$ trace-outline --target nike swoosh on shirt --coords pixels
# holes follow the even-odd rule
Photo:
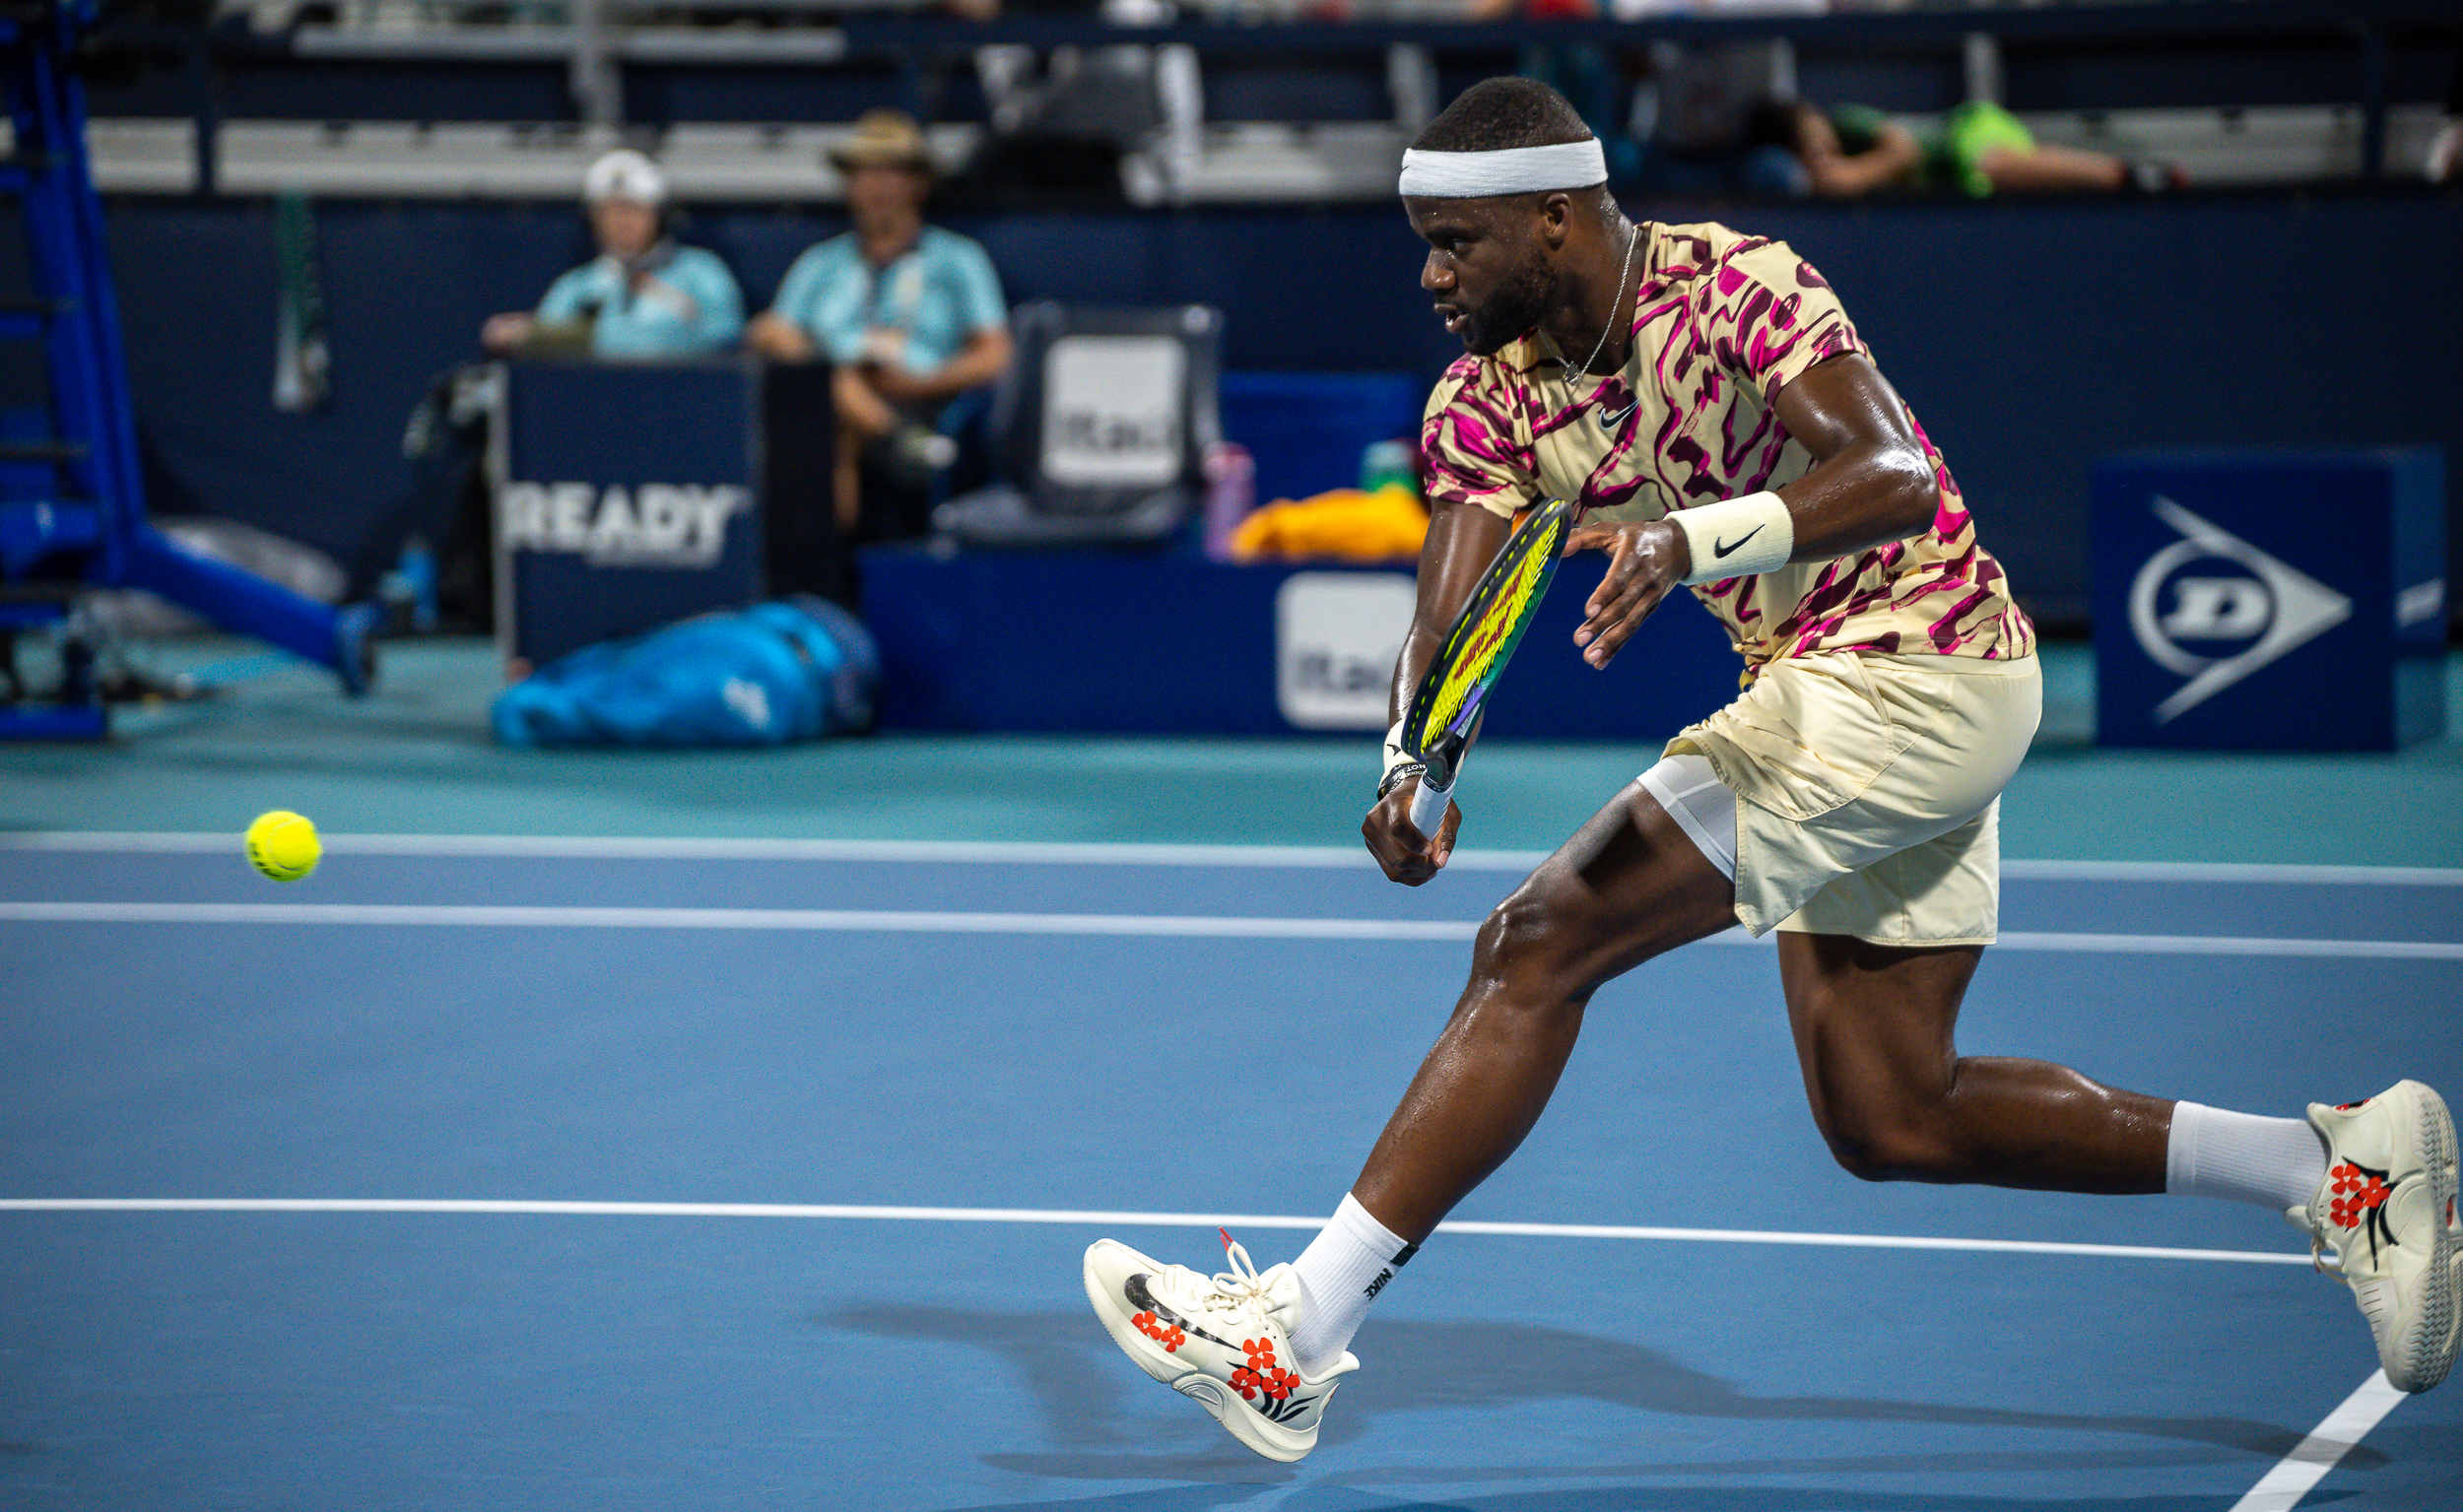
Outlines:
[[[1754,531],[1732,544],[1714,538],[1714,559],[1722,559],[1740,549],[1760,533],[1764,526],[1757,526]]]

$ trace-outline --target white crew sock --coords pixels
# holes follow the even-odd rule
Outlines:
[[[1303,1290],[1300,1317],[1289,1333],[1291,1346],[1302,1375],[1314,1378],[1339,1359],[1378,1293],[1417,1250],[1384,1227],[1348,1192],[1329,1222],[1293,1265]]]
[[[2254,1116],[2183,1101],[2175,1104],[2167,1149],[2166,1192],[2245,1201],[2277,1210],[2307,1207],[2325,1173],[2324,1147],[2317,1134],[2305,1120]]]

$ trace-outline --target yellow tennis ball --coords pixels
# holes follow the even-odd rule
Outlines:
[[[274,811],[259,816],[246,830],[245,847],[248,858],[261,874],[275,881],[294,882],[308,876],[319,863],[322,848],[313,823],[302,816],[286,811]]]

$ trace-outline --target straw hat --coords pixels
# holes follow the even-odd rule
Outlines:
[[[920,127],[913,118],[901,111],[884,108],[866,111],[856,121],[852,138],[831,148],[826,156],[842,173],[866,166],[899,166],[929,175],[934,166]]]

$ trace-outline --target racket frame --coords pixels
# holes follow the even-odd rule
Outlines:
[[[1411,808],[1412,823],[1425,836],[1433,836],[1458,779],[1461,760],[1484,715],[1487,697],[1526,632],[1551,582],[1579,510],[1568,500],[1550,496],[1532,505],[1485,569],[1446,632],[1404,712],[1402,749],[1424,767]],[[1434,739],[1426,739],[1424,731],[1467,639],[1509,583],[1517,578],[1535,551],[1542,554],[1537,575],[1515,621],[1482,676],[1462,694],[1462,701]]]

